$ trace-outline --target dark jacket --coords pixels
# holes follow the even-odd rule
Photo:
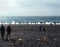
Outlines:
[[[10,33],[11,31],[11,27],[9,25],[7,28],[7,33]]]
[[[1,33],[4,33],[5,31],[5,29],[3,25],[0,30],[1,30]]]

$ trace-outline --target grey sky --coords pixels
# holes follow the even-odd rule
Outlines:
[[[51,16],[49,15],[54,16],[60,15],[60,0],[0,0],[0,16]]]

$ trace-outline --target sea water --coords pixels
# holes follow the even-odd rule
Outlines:
[[[33,22],[31,23],[40,22],[56,22],[56,23],[60,22],[60,16],[8,16],[4,17],[6,16],[1,16],[0,18],[0,22],[4,22],[3,23],[5,22],[9,23],[14,21],[18,23],[26,23]]]

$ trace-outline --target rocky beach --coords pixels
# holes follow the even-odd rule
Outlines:
[[[60,47],[60,25],[51,25],[53,24],[49,25],[45,25],[47,24],[42,25],[40,24],[32,24],[34,25],[30,24],[16,24],[18,25],[14,24],[11,24],[11,29],[12,29],[11,33],[11,37],[8,41],[4,40],[6,39],[6,29],[8,25],[4,25],[5,29],[5,36],[3,41],[1,38],[0,36],[0,47]],[[40,31],[40,27],[42,27],[41,29]],[[45,30],[43,30],[44,27]]]

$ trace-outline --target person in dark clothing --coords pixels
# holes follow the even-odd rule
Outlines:
[[[5,28],[3,25],[3,23],[0,29],[1,31],[1,37],[3,40],[4,36]]]
[[[10,38],[11,30],[10,24],[7,28],[7,39]]]
[[[40,25],[39,30],[42,31],[42,26],[41,27]]]
[[[45,27],[43,27],[43,31],[46,31]]]
[[[41,32],[41,25],[39,29]]]

